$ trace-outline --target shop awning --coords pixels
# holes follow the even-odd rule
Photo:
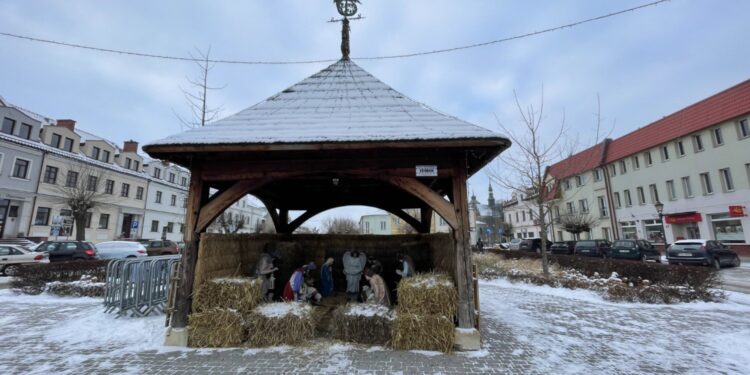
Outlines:
[[[701,222],[702,218],[701,214],[697,212],[685,212],[683,213],[679,213],[664,215],[666,224],[687,224]]]

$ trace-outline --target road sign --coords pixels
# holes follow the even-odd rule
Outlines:
[[[131,229],[138,229],[139,223],[137,220],[133,220],[131,225]]]

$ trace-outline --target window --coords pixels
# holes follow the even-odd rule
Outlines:
[[[705,195],[709,195],[713,193],[713,189],[709,174],[710,173],[706,172],[700,174],[700,178],[704,196]]]
[[[722,214],[717,214],[709,215],[714,235],[717,241],[728,243],[745,243],[743,226],[742,225],[741,218],[730,217],[726,212]]]
[[[175,183],[175,177],[176,177],[174,173],[169,173],[169,182],[171,183]]]
[[[187,179],[186,177],[182,177],[181,180],[181,185],[183,186],[187,186]]]
[[[729,168],[719,169],[720,180],[721,178],[722,185],[724,192],[729,192],[734,191],[734,186],[730,170]]]
[[[575,213],[575,207],[573,202],[566,202],[566,206],[567,212],[568,214],[572,214]]]
[[[131,169],[132,163],[132,159],[126,157],[125,162],[125,168],[127,169]]]
[[[98,183],[98,177],[94,176],[88,176],[87,186],[87,190],[90,191],[94,192],[97,191]]]
[[[166,232],[169,233],[173,233],[174,227],[174,223],[172,222],[168,222],[167,225]]]
[[[53,133],[51,137],[51,142],[50,144],[51,146],[56,148],[60,148],[61,138],[61,137],[59,134],[55,133]]]
[[[595,168],[593,172],[595,182],[596,181],[601,181],[602,179],[601,172],[600,168]]]
[[[158,232],[159,225],[159,221],[157,220],[153,220],[151,223],[151,232]]]
[[[135,171],[139,171],[140,169],[140,162],[138,160],[134,160],[133,162],[134,168]]]
[[[109,214],[100,214],[98,229],[108,229],[109,223]]]
[[[30,139],[33,127],[31,125],[25,124],[22,123],[21,127],[19,131],[19,137],[29,140]]]
[[[121,193],[121,197],[128,197],[129,195],[130,184],[126,183],[122,183]]]
[[[607,217],[608,215],[608,208],[606,204],[606,201],[604,196],[600,196],[598,197],[597,198],[600,217]]]
[[[78,172],[72,171],[68,171],[66,178],[66,181],[65,186],[68,187],[74,187],[77,185],[78,179]]]
[[[648,151],[644,153],[644,159],[645,157],[647,167],[652,165],[653,163],[653,161],[652,156],[650,151]]]
[[[516,222],[517,224],[520,220],[519,219],[519,213],[517,212],[515,212],[515,216]]]
[[[650,184],[649,186],[651,201],[653,203],[655,203],[659,201],[658,190],[656,184]]]
[[[675,187],[674,182],[674,180],[667,180],[666,183],[668,198],[670,200],[675,200],[677,199]]]
[[[524,211],[521,212],[522,216],[522,221],[526,221],[526,212]]]
[[[622,235],[622,239],[633,239],[633,240],[637,239],[637,231],[636,222],[634,221],[627,221],[625,222],[620,222],[620,224]]]
[[[12,177],[22,179],[27,179],[28,173],[29,171],[30,161],[18,158],[14,161],[14,165],[12,173]]]
[[[44,226],[48,225],[49,222],[51,209],[47,207],[38,207],[37,210],[34,222],[34,225]]]
[[[621,202],[621,198],[619,192],[614,192],[614,199],[616,208],[621,208],[622,206]]]
[[[380,228],[381,230],[385,230],[386,228],[386,223],[385,221],[381,221],[380,224]]]
[[[73,143],[74,143],[73,139],[69,138],[66,137],[65,139],[63,148],[65,151],[72,152],[73,148]]]
[[[162,199],[162,192],[157,190],[155,198],[155,203],[161,203]]]
[[[683,187],[683,190],[685,198],[692,198],[693,196],[692,186],[691,185],[689,176],[686,176],[681,178],[682,183]]]
[[[581,187],[583,185],[583,181],[582,176],[578,175],[576,177],[575,175],[576,185],[577,187]]]
[[[619,163],[620,170],[620,174],[624,174],[627,173],[627,169],[626,164],[624,160],[620,160]]]
[[[86,212],[85,216],[84,225],[85,223],[85,228],[91,228],[92,217],[92,213],[90,212]]]
[[[114,181],[109,179],[107,179],[105,185],[105,193],[108,194],[113,194],[114,186]]]
[[[155,168],[153,172],[153,177],[159,179],[161,175],[161,170],[159,168]]]
[[[144,188],[140,186],[138,188],[137,186],[136,199],[139,200],[143,200],[144,190]]]
[[[625,199],[626,206],[632,206],[632,200],[631,195],[629,190],[626,190],[624,191]]]
[[[581,200],[579,200],[579,208],[581,213],[588,213],[588,207],[586,198]]]
[[[173,194],[171,195],[170,204],[172,206],[176,206],[176,204],[177,196]]]
[[[511,223],[512,223],[512,216],[510,213],[508,216],[508,222]]]
[[[7,216],[10,218],[17,218],[18,216],[19,206],[17,206],[13,205],[9,207],[9,210]]]
[[[639,156],[635,155],[637,156],[633,156],[632,159],[633,169],[636,170],[640,169],[640,163]]]
[[[722,132],[721,128],[716,128],[712,130],[712,131],[714,147],[716,147],[720,146],[724,144],[724,141]]]
[[[101,150],[100,149],[100,148],[94,146],[92,149],[91,157],[96,160],[99,160]]]
[[[643,187],[637,187],[638,204],[643,205],[646,203],[645,195]]]
[[[1,132],[6,134],[13,135],[15,127],[16,121],[8,118],[4,118],[3,120],[2,127],[0,130]]]
[[[566,191],[571,189],[571,184],[569,179],[566,179],[564,183],[564,187]]]
[[[662,146],[661,150],[662,160],[664,162],[669,160],[670,158],[669,154],[669,150],[667,146]]]
[[[704,150],[704,147],[701,135],[697,134],[692,137],[694,150],[696,153]]]
[[[682,141],[677,141],[675,144],[675,149],[678,156],[679,157],[685,156],[685,151],[684,146]]]
[[[610,165],[609,168],[610,177],[613,177],[617,175],[616,168],[614,164],[612,165]]]
[[[184,197],[183,195],[182,202],[182,207],[185,208],[187,207],[187,197]]]
[[[749,123],[747,118],[740,120],[738,124],[738,134],[740,139],[742,139],[750,137],[750,123]]]
[[[110,151],[106,150],[105,149],[102,153],[102,161],[106,163],[109,163],[110,161]]]
[[[555,207],[555,218],[558,219],[560,218],[560,210],[559,206],[555,206],[554,209]]]

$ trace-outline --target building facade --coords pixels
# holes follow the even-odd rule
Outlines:
[[[509,234],[505,233],[503,224],[504,220],[503,207],[500,203],[495,201],[493,190],[491,184],[488,188],[488,199],[487,204],[483,204],[478,201],[475,195],[472,195],[469,204],[469,215],[471,243],[475,244],[480,237],[486,245],[496,244],[504,240]]]

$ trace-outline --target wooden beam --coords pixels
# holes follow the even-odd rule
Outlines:
[[[421,222],[423,226],[424,232],[420,232],[423,233],[430,233],[432,221],[433,212],[434,212],[429,206],[425,205],[420,210]]]
[[[433,190],[428,187],[415,178],[400,177],[394,176],[384,176],[383,179],[419,198],[436,212],[454,229],[458,228],[458,218],[454,209],[454,205],[447,201],[441,196]]]
[[[472,254],[469,239],[468,194],[466,185],[467,181],[467,169],[465,160],[460,160],[456,167],[456,172],[453,182],[453,195],[455,214],[458,221],[458,226],[453,231],[456,249],[456,279],[459,299],[458,310],[458,314],[459,328],[475,328],[476,324],[476,317],[472,268]]]
[[[196,228],[197,232],[202,232],[228,207],[239,199],[256,189],[257,189],[269,182],[268,178],[252,180],[242,180],[237,182],[225,190],[219,193],[201,208]]]
[[[328,210],[339,207],[351,205],[358,205],[367,206],[380,209],[393,214],[403,220],[419,232],[423,233],[424,224],[406,212],[399,208],[393,207],[380,202],[364,200],[360,201],[351,201],[347,200],[334,202],[308,210],[291,222],[288,226],[288,233],[292,233],[312,217]]]
[[[270,200],[262,198],[263,197],[256,196],[264,205],[269,213],[271,219],[274,226],[274,228],[277,233],[281,233],[280,231],[281,227],[279,219],[278,212],[276,207]]]
[[[278,218],[279,222],[280,230],[278,230],[279,233],[290,234],[289,227],[289,210],[285,208],[280,208]]]

